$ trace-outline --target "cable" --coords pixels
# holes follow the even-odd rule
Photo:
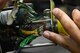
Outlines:
[[[0,53],[2,53],[2,49],[0,44]]]

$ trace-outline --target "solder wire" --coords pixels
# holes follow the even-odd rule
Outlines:
[[[50,4],[51,16],[51,23],[52,31],[54,31],[53,26],[54,28],[54,23],[55,17],[52,13],[52,11],[55,7],[55,5],[53,1],[54,0],[50,0]]]

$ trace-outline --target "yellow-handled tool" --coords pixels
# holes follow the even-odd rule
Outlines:
[[[38,34],[38,33],[37,29],[36,29],[32,31],[28,31],[21,29],[21,32],[26,35],[37,34]]]
[[[58,29],[58,33],[63,33],[67,35],[69,34],[64,30],[64,29],[59,20],[58,21],[52,13],[52,11],[55,7],[55,5],[53,1],[54,0],[50,0],[50,4],[51,12],[51,19],[52,25],[54,28],[54,23],[55,25],[54,21],[56,20],[57,23],[56,24],[57,26],[55,28]],[[56,29],[52,28],[53,30],[54,32],[55,30]]]

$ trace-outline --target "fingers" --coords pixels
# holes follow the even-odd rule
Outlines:
[[[45,30],[44,35],[45,37],[54,42],[62,46],[75,53],[77,53],[75,52],[79,53],[79,49],[77,44],[76,46],[76,43],[73,41],[67,36],[62,36],[58,34],[52,32],[46,31]],[[74,46],[74,47],[73,48],[73,46]]]
[[[56,7],[53,11],[53,13],[58,19],[61,23],[65,29],[70,35],[72,39],[73,39],[78,43],[80,43],[80,31],[78,27],[76,25],[70,18],[68,15],[61,10],[57,8]]]
[[[79,28],[80,28],[80,11],[76,9],[74,9],[72,13],[72,16],[74,21]]]

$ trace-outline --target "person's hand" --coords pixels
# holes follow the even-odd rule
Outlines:
[[[73,10],[72,14],[73,20],[71,19],[70,18],[68,15],[61,10],[57,8],[55,8],[54,10],[53,8],[53,13],[61,23],[62,25],[69,35],[70,36],[67,36],[64,34],[63,33],[59,34],[53,32],[47,31],[44,32],[44,37],[45,37],[54,42],[62,46],[70,51],[70,52],[75,53],[80,53],[80,11],[76,9]]]
[[[7,3],[13,1],[11,0],[0,0],[0,10],[1,10],[5,7]]]

